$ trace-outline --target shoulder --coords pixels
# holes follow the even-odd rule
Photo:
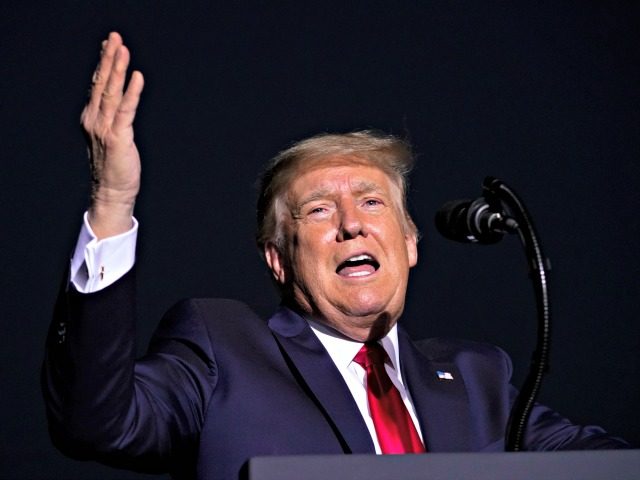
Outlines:
[[[244,317],[259,318],[257,314],[246,304],[240,301],[234,299],[220,298],[190,298],[179,301],[170,308],[164,316],[168,319],[190,317],[198,317],[206,319],[226,319],[240,317]]]
[[[493,376],[497,375],[501,377],[510,378],[512,371],[512,362],[506,352],[499,347],[491,344],[461,339],[447,338],[430,338],[414,341],[416,348],[429,360],[435,362],[446,362],[454,364],[463,371],[472,371]]]
[[[501,348],[491,344],[463,339],[437,337],[414,341],[414,343],[421,352],[431,360],[453,360],[461,356],[470,356],[485,357],[496,360],[508,356]]]
[[[165,314],[159,326],[160,329],[167,328],[174,330],[179,327],[188,329],[201,328],[208,330],[222,330],[226,329],[241,330],[251,325],[266,325],[265,321],[246,304],[235,299],[219,298],[192,298],[181,300],[172,306]]]
[[[259,316],[246,304],[237,300],[221,298],[193,298],[179,301],[165,313],[154,334],[154,341],[168,338],[200,344],[211,343],[213,339],[230,341],[240,342],[253,334],[263,335],[267,329],[265,321]]]

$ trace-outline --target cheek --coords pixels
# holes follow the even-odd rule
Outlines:
[[[336,235],[336,230],[324,224],[319,225],[313,224],[308,225],[301,225],[294,237],[294,247],[297,251],[297,256],[309,259],[309,255],[320,255],[325,254],[330,251],[332,243],[335,243]]]
[[[299,275],[304,277],[311,281],[316,277],[322,273],[321,266],[326,259],[329,253],[329,249],[325,240],[320,232],[317,233],[305,231],[303,235],[298,235],[293,239],[292,250],[291,252],[295,267]]]

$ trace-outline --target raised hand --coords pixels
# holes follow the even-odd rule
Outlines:
[[[138,71],[133,72],[125,91],[125,84],[130,55],[119,34],[112,31],[102,45],[102,51],[98,66],[93,76],[90,96],[81,116],[81,123],[86,133],[92,174],[92,193],[89,211],[89,219],[92,229],[99,239],[125,232],[131,228],[134,203],[140,187],[140,156],[134,141],[133,123],[144,83],[143,75]]]

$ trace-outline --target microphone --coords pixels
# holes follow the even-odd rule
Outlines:
[[[483,196],[473,200],[457,200],[446,202],[436,214],[435,221],[438,231],[446,238],[467,243],[489,244],[498,242],[505,233],[518,233],[530,267],[530,277],[533,283],[538,317],[538,330],[536,346],[528,374],[511,409],[505,436],[505,451],[518,451],[522,450],[528,422],[544,376],[548,369],[550,352],[551,322],[547,274],[547,260],[544,255],[532,221],[523,202],[509,186],[495,177],[486,177],[483,183]]]
[[[484,197],[480,197],[472,201],[467,199],[454,200],[447,202],[437,211],[435,218],[436,228],[445,238],[465,243],[493,244],[499,242],[505,233],[515,233],[519,227],[518,222],[513,218],[506,214],[500,202],[489,201]]]

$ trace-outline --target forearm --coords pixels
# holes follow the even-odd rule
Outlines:
[[[167,472],[175,446],[175,427],[173,414],[156,415],[154,392],[145,391],[149,380],[137,378],[135,356],[135,271],[131,271],[116,283],[96,293],[82,294],[73,290],[61,292],[56,305],[54,320],[50,329],[42,372],[42,382],[50,433],[55,446],[69,457],[96,460],[112,466],[152,473]],[[164,371],[147,372],[161,379]]]
[[[78,293],[71,286],[63,287],[56,303],[53,322],[48,335],[46,354],[42,374],[43,387],[52,436],[60,448],[71,447],[75,450],[103,449],[103,445],[108,445],[120,434],[117,419],[122,418],[131,404],[134,358],[134,310],[133,292],[135,288],[134,272],[130,272],[117,283],[99,292],[87,295]]]
[[[152,351],[141,359],[135,361],[135,269],[112,285],[96,293],[88,294],[62,290],[56,306],[55,317],[48,337],[46,354],[42,372],[43,389],[52,439],[62,452],[74,458],[93,459],[115,466],[148,472],[164,472],[194,450],[211,393],[215,387],[217,368],[207,332],[196,310],[189,308],[173,309],[154,338]]]
[[[553,410],[543,405],[536,404],[532,410],[525,435],[524,449],[534,451],[569,450],[618,449],[631,448],[624,440],[611,435],[599,426],[591,425],[577,425]],[[514,388],[511,395],[513,400],[515,393]]]

